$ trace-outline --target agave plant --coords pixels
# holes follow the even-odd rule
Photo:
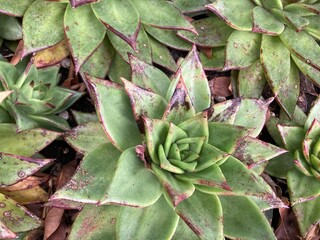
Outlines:
[[[283,153],[283,150],[255,138],[260,132],[265,120],[269,101],[249,99],[239,99],[216,105],[212,114],[210,93],[208,83],[194,47],[184,60],[172,81],[161,71],[130,55],[132,71],[132,82],[123,79],[123,86],[112,82],[87,76],[99,117],[109,140],[102,140],[103,144],[92,146],[92,151],[85,152],[85,156],[76,173],[68,183],[51,197],[50,201],[62,206],[71,201],[88,204],[96,204],[100,207],[86,205],[74,224],[70,239],[82,238],[157,239],[223,239],[224,236],[251,239],[275,239],[271,227],[261,210],[283,206],[270,187],[259,175],[268,159]],[[88,123],[70,132],[68,140],[78,150],[82,148],[84,139],[80,132],[90,128]],[[256,120],[252,121],[243,118],[248,112]],[[95,231],[83,231],[85,224],[87,228],[95,228]]]
[[[57,86],[59,80],[58,73],[60,66],[55,66],[41,69],[37,69],[34,65],[29,64],[25,70],[21,73],[20,67],[16,67],[4,61],[0,61],[0,90],[12,93],[0,104],[0,122],[7,123],[16,122],[18,126],[19,131],[33,128],[41,126],[50,129],[55,129],[66,130],[70,128],[66,120],[59,116],[54,115],[63,111],[69,107],[78,99],[83,95],[81,93]]]
[[[297,218],[302,237],[304,237],[318,224],[320,219],[319,208],[319,196],[320,182],[319,173],[320,119],[320,99],[318,98],[307,116],[299,111],[295,111],[294,120],[289,122],[283,116],[279,119],[273,117],[268,124],[268,130],[276,141],[288,150],[288,153],[271,161],[267,169],[270,174],[280,178],[286,178],[287,180],[290,197],[290,201]]]
[[[43,226],[42,220],[22,205],[32,202],[46,201],[39,195],[48,195],[39,185],[40,183],[36,184],[32,183],[30,176],[52,162],[52,159],[47,159],[33,158],[32,156],[48,145],[54,140],[62,134],[42,129],[33,129],[17,133],[17,125],[8,123],[1,123],[0,126],[1,137],[0,142],[0,239],[15,239],[22,234],[26,234],[30,231]]]
[[[319,20],[319,1],[312,0],[296,1],[284,1],[280,0],[262,1],[248,0],[242,1],[218,0],[207,4],[206,8],[218,15],[194,21],[193,25],[200,35],[196,36],[185,32],[178,33],[181,37],[202,47],[213,48],[211,54],[201,56],[208,69],[220,69],[227,70],[240,69],[240,71],[234,71],[236,95],[250,97],[259,97],[267,81],[279,104],[291,118],[293,114],[299,93],[299,70],[318,86],[320,85],[320,47],[316,41],[320,39]],[[200,2],[204,4],[205,0]]]
[[[185,42],[174,35],[177,29],[195,32],[191,24],[174,5],[166,1],[156,0],[143,2],[135,0],[103,0],[99,1],[93,0],[76,1],[60,0],[37,0],[35,1],[28,1],[29,5],[23,15],[23,35],[24,45],[22,56],[62,44],[66,44],[72,56],[76,72],[82,73],[86,72],[101,78],[105,77],[110,68],[116,68],[109,74],[112,79],[121,82],[118,78],[117,72],[129,71],[127,51],[150,63],[154,62],[172,71],[176,71],[176,65],[168,49],[163,43],[171,47],[177,47],[184,50],[191,50],[191,44]],[[0,12],[5,12],[9,6],[9,0],[2,0],[0,4]]]

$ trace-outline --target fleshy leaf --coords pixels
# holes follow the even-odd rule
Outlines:
[[[320,71],[317,69],[309,65],[303,61],[298,58],[298,57],[293,54],[291,54],[291,56],[297,66],[304,75],[309,78],[312,82],[318,86],[320,86]]]
[[[65,139],[76,151],[82,153],[82,154],[86,154],[92,151],[102,144],[108,143],[109,141],[105,133],[101,124],[102,123],[96,122],[90,122],[83,124],[74,128],[70,131],[67,134]]]
[[[209,57],[205,54],[201,52],[200,52],[199,56],[203,66],[204,70],[222,70],[224,65],[225,53],[225,47],[216,47],[218,48],[213,48],[211,57]]]
[[[318,98],[314,103],[313,107],[311,108],[307,117],[307,120],[305,122],[305,129],[309,129],[314,121],[316,119],[319,123],[320,121],[320,114],[319,116],[320,108],[320,97],[318,97]]]
[[[196,113],[201,112],[209,107],[210,107],[211,99],[210,91],[208,81],[205,73],[203,69],[195,46],[194,46],[190,52],[186,57],[181,64],[177,73],[168,90],[166,99],[169,100],[173,94],[182,77],[184,83],[186,87],[187,92],[190,97],[193,106],[194,106]]]
[[[0,105],[2,103],[5,98],[9,96],[12,92],[13,91],[0,91]]]
[[[299,32],[295,32],[295,31],[287,27],[286,28],[283,33],[279,36],[280,38],[286,46],[292,52],[300,59],[304,61],[304,62],[320,71],[320,47],[316,41],[314,40],[312,36],[303,31]]]
[[[239,1],[225,0],[216,0],[216,1],[206,6],[208,9],[214,12],[224,20],[227,24],[236,29],[246,31],[251,31],[252,27],[252,24],[251,13],[255,5],[252,1],[248,0]],[[236,12],[237,14],[234,13]]]
[[[88,4],[99,1],[97,0],[69,0],[72,7],[73,8],[75,8],[83,5]]]
[[[80,68],[83,64],[95,50],[96,50],[103,40],[106,33],[106,31],[103,25],[99,20],[95,17],[90,5],[85,5],[78,7],[74,9],[68,4],[64,17],[64,29],[66,37],[67,42],[69,46],[73,59],[75,67],[75,72],[78,73]],[[90,39],[90,41],[87,40]]]
[[[104,129],[112,143],[119,149],[124,149],[141,144],[142,140],[139,130],[134,119],[131,107],[129,98],[122,87],[109,81],[99,79],[88,76],[88,80],[90,84],[93,89],[95,102],[97,111],[101,122],[102,122]]]
[[[282,22],[291,27],[298,32],[302,30],[309,24],[308,20],[304,18],[299,16],[299,15],[277,9],[271,9],[272,14],[276,17]]]
[[[286,148],[287,149],[293,154],[296,149],[300,149],[301,148],[301,144],[305,136],[306,132],[305,130],[299,127],[294,126],[290,126],[278,125],[278,129],[280,133],[282,140]]]
[[[166,97],[166,94],[170,84],[170,79],[166,76],[167,75],[157,68],[145,62],[140,60],[134,56],[133,55],[129,55],[130,64],[132,72],[132,80],[131,78],[132,83],[136,84],[136,85],[146,89],[150,89],[154,92],[162,96],[162,97]]]
[[[22,57],[28,54],[42,49],[50,47],[58,43],[64,39],[63,24],[63,16],[65,12],[66,4],[49,2],[41,0],[37,0],[29,7],[24,16],[23,24],[24,46]]]
[[[12,1],[8,2],[7,0],[0,0],[0,12],[5,14],[8,15],[20,17],[22,17],[25,12],[27,9],[35,0],[15,0],[13,3]]]
[[[214,195],[210,195],[197,191],[195,191],[193,195],[179,204],[175,210],[177,213],[198,236],[202,239],[214,239],[218,240],[220,239],[224,239],[223,234],[223,217],[222,208],[218,197]]]
[[[253,201],[247,197],[223,196],[219,196],[222,207],[224,223],[224,235],[229,238],[252,239],[270,239],[276,240],[271,227],[264,215]]]
[[[269,10],[273,9],[273,8],[277,9],[281,9],[279,10],[283,9],[283,4],[282,2],[284,1],[280,0],[261,0],[261,2],[263,5],[263,7]]]
[[[53,161],[49,159],[35,159],[13,155],[12,154],[0,153],[0,188],[7,186],[12,185],[26,178],[34,173],[46,165]]]
[[[255,62],[259,59],[259,54],[260,54],[259,50],[261,39],[261,34],[257,33],[243,31],[235,30],[228,39],[226,47],[226,56],[225,61],[224,70],[244,68],[249,66]]]
[[[41,219],[40,219],[25,208],[13,200],[0,193],[0,222],[4,223],[11,231],[16,232],[23,232],[32,230],[42,226],[42,222]]]
[[[18,133],[15,131],[17,130],[16,125],[12,124],[5,124],[1,123],[0,126],[1,137],[0,140],[0,152],[8,153],[17,155],[26,156],[31,156],[35,153],[40,151],[48,145],[54,140],[62,134],[60,133],[42,129],[34,129],[25,131]]]
[[[295,168],[293,156],[288,152],[286,153],[281,155],[270,160],[265,170],[266,172],[272,176],[273,176],[284,179],[287,177],[287,172]]]
[[[5,39],[8,40],[14,41],[15,40],[20,40],[22,37],[22,27],[20,22],[17,18],[10,16],[0,14],[0,19],[1,23],[0,28],[0,37]]]
[[[116,34],[125,41],[133,48],[135,48],[140,26],[139,14],[134,6],[131,1],[121,0],[103,0],[91,5],[94,12],[98,19],[109,29]]]
[[[112,60],[108,74],[108,77],[114,82],[120,84],[122,84],[121,78],[131,79],[131,71],[130,66],[121,56],[121,55],[116,52],[115,53]]]
[[[17,238],[17,235],[4,225],[4,223],[0,222],[0,238],[7,239],[13,239]]]
[[[171,201],[174,207],[175,207],[181,202],[192,195],[195,189],[194,185],[192,183],[180,180],[176,178],[170,173],[165,170],[163,170],[156,165],[157,164],[152,163],[152,169],[154,173],[157,177],[163,186],[168,196],[170,203]]]
[[[116,239],[171,239],[172,235],[173,235],[178,223],[179,217],[168,204],[164,197],[161,197],[156,203],[152,205],[145,208],[136,208],[122,207],[119,215],[117,221],[117,235]]]
[[[117,224],[119,211],[121,207],[113,205],[101,206],[97,207],[97,206],[88,204],[84,207],[75,220],[72,226],[72,229],[69,236],[70,239],[115,239],[116,226]],[[89,229],[94,229],[94,231],[89,231]]]
[[[253,27],[252,31],[255,32],[264,34],[277,36],[283,32],[285,25],[282,23],[270,13],[270,12],[259,6],[258,6],[253,9],[252,13],[253,23]]]
[[[173,237],[172,236],[171,240],[182,240],[180,239],[189,240],[200,240],[199,236],[198,238],[197,236],[184,221],[183,221],[180,217],[179,222]]]

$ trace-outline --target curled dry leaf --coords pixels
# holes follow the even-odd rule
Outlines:
[[[212,91],[215,96],[226,97],[231,96],[232,93],[230,89],[230,77],[227,77],[224,76],[220,77],[216,77],[213,79],[212,80],[213,82],[212,87]]]

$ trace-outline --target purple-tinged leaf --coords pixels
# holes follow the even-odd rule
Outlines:
[[[252,32],[255,32],[270,35],[276,36],[282,33],[285,27],[283,23],[273,16],[270,12],[259,6],[258,6],[253,9],[252,13],[253,25]]]
[[[102,0],[97,3],[91,4],[93,10],[98,19],[110,30],[121,38],[125,41],[134,49],[136,49],[137,39],[139,33],[140,27],[140,18],[138,13],[131,1],[123,0]]]
[[[119,85],[106,80],[99,79],[88,76],[87,77],[90,85],[92,89],[96,108],[98,113],[99,118],[110,141],[119,149],[123,150],[128,148],[134,146],[141,144],[142,140],[138,127],[135,121],[133,116],[132,109],[129,98],[126,93],[123,87]]]
[[[70,0],[70,3],[73,9],[74,8],[79,7],[83,5],[88,4],[99,1],[97,0]]]
[[[219,198],[215,195],[210,195],[197,191],[195,191],[193,195],[189,198],[182,202],[177,206],[175,210],[182,220],[202,239],[215,239],[217,240],[224,239],[223,228],[223,213]]]
[[[118,215],[117,222],[116,239],[170,239],[174,233],[178,223],[179,217],[173,210],[163,196],[157,202],[152,205],[145,208],[133,208],[125,207],[121,208],[120,214]]]
[[[3,224],[5,223],[0,222],[0,238],[3,239],[16,239],[17,237],[18,236]]]
[[[174,175],[167,171],[162,169],[156,164],[152,163],[152,169],[154,173],[157,177],[159,181],[160,181],[166,192],[166,194],[169,199],[168,199],[173,205],[175,207],[184,200],[192,195],[195,189],[194,185],[191,182],[185,181],[180,180],[174,177]]]
[[[5,0],[0,0],[0,13],[7,15],[19,17],[22,17],[27,9],[35,0],[15,0],[14,2]]]
[[[215,13],[230,26],[233,28],[240,30],[247,31],[251,31],[252,29],[252,24],[251,13],[255,6],[255,5],[252,1],[248,0],[239,1],[225,0],[217,0],[212,3],[206,6],[207,8]]]

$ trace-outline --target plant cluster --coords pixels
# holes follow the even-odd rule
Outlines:
[[[75,209],[80,211],[73,223],[68,239],[278,239],[271,225],[273,209],[291,207],[296,217],[301,237],[306,238],[315,233],[320,221],[320,100],[319,95],[305,114],[297,104],[306,81],[317,93],[320,85],[320,0],[245,0],[239,1],[223,0],[173,1],[151,0],[0,0],[0,239],[31,239],[44,229],[44,221],[27,209],[29,204],[45,203],[54,208]],[[81,160],[73,176],[61,186],[52,187],[55,159],[48,158],[40,151],[46,148],[55,140],[64,141],[74,149]],[[73,111],[70,119],[68,111],[84,94],[69,84],[62,84],[68,68],[68,82],[82,81],[96,111],[91,114]],[[214,101],[215,81],[207,78],[212,73],[231,71],[229,90],[234,98],[219,102]],[[283,194],[275,192],[274,183],[269,176],[286,182],[288,191],[288,203],[283,202]]]

